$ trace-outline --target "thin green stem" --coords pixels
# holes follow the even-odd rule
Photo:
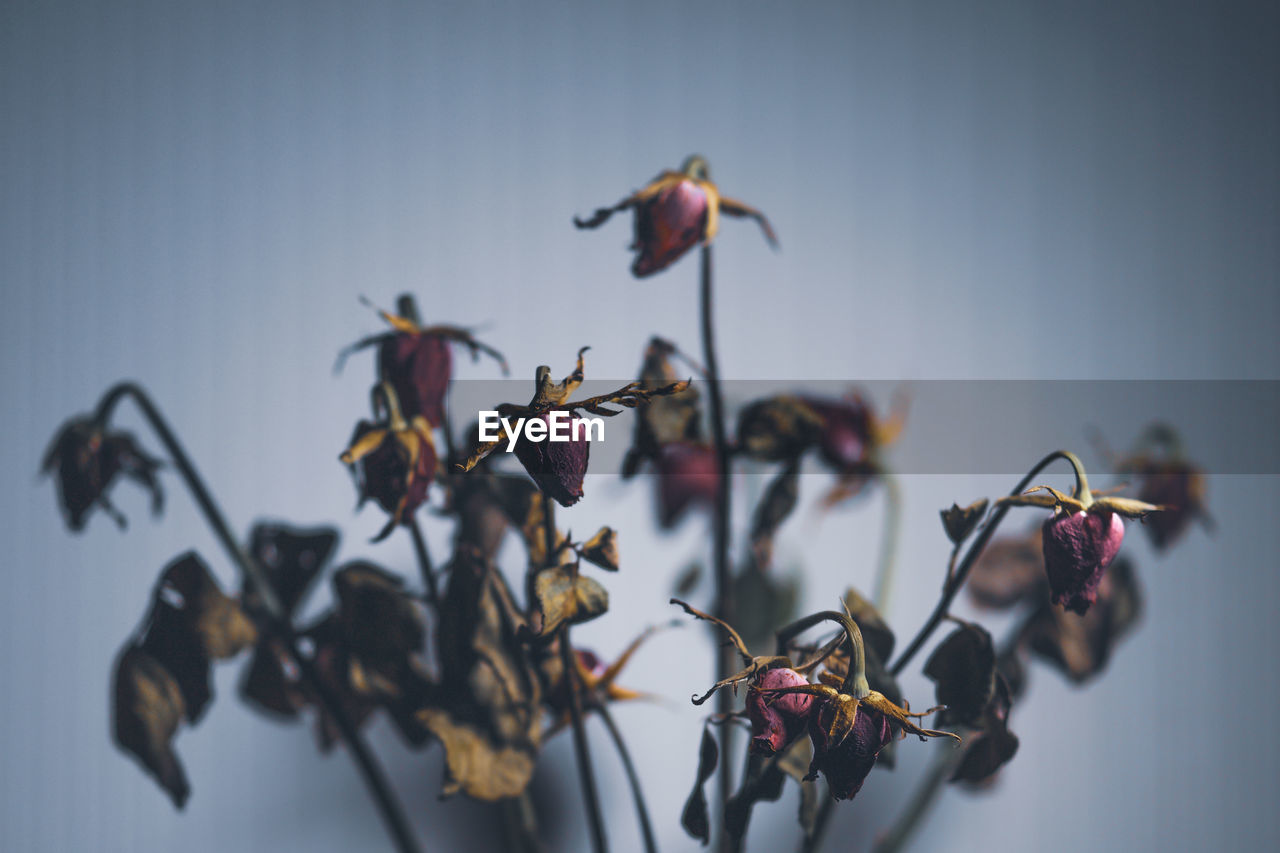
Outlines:
[[[715,589],[715,616],[731,625],[734,618],[733,586],[729,556],[731,504],[730,499],[730,457],[724,418],[724,408],[714,336],[712,255],[710,245],[703,244],[700,254],[700,299],[703,354],[707,377],[711,427],[715,455],[718,490],[713,523],[713,558]],[[715,681],[728,677],[734,670],[733,649],[722,645],[718,647]],[[719,804],[722,811],[732,794],[733,778],[724,765],[719,775]],[[733,697],[730,691],[720,691],[717,697],[717,712],[722,715],[732,712]],[[723,726],[721,737],[721,755],[732,755],[733,727]],[[729,850],[727,834],[722,831],[719,850]]]
[[[894,475],[885,472],[881,477],[885,487],[885,513],[873,600],[878,611],[882,614],[887,613],[889,606],[895,567],[897,547],[901,527],[902,505],[901,485]]]
[[[898,676],[945,618],[956,595],[963,586],[970,571],[1008,511],[1009,504],[998,503],[990,519],[985,523],[963,558],[933,612],[891,669],[893,675]],[[1060,449],[1047,455],[1028,472],[1010,493],[1011,497],[1020,495],[1043,469],[1058,459],[1065,459],[1072,463],[1079,478],[1083,475],[1083,469],[1075,455]],[[1087,488],[1087,483],[1081,483],[1083,488]]]
[[[656,841],[639,777],[621,732],[606,705],[601,703],[596,709],[611,737],[621,760],[631,788],[636,811],[642,834],[646,853],[658,853]]]
[[[270,581],[257,563],[248,556],[232,533],[223,514],[179,441],[158,409],[143,389],[135,383],[123,382],[109,389],[100,402],[95,415],[99,423],[106,423],[117,404],[126,397],[133,400],[166,449],[210,527],[232,561],[249,582],[262,606],[271,631],[282,638],[304,684],[318,699],[325,712],[332,718],[355,761],[398,851],[402,853],[415,853],[421,849],[413,836],[403,812],[392,792],[383,771],[334,692],[319,674],[310,658],[301,652],[290,621]]]

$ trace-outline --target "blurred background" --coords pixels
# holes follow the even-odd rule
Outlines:
[[[318,756],[310,728],[269,722],[234,700],[239,665],[217,668],[218,699],[202,723],[176,740],[194,790],[184,814],[109,741],[108,693],[113,656],[143,615],[152,581],[169,558],[194,545],[229,586],[232,571],[173,476],[164,519],[152,521],[140,492],[118,489],[127,535],[99,514],[81,536],[67,535],[37,463],[56,427],[121,377],[137,378],[155,394],[240,531],[260,517],[342,526],[341,560],[363,555],[414,576],[407,536],[368,545],[384,521],[375,508],[353,515],[354,489],[336,458],[368,404],[369,358],[332,373],[338,348],[383,326],[358,296],[389,307],[402,290],[415,293],[427,321],[478,325],[523,380],[544,362],[563,376],[584,343],[592,379],[630,379],[654,332],[698,353],[695,260],[641,283],[628,276],[629,220],[581,234],[569,220],[618,199],[697,150],[724,192],[766,210],[783,243],[772,253],[750,223],[726,222],[716,243],[720,363],[729,380],[1275,380],[1279,378],[1280,14],[1273,3],[828,3],[436,4],[277,2],[79,4],[7,1],[0,7],[0,279],[4,284],[0,511],[10,548],[0,609],[0,848],[7,850],[380,850],[384,831],[346,755]],[[1235,468],[1209,478],[1215,535],[1195,528],[1171,554],[1157,558],[1142,535],[1127,538],[1146,593],[1146,616],[1100,680],[1081,691],[1040,667],[1012,720],[1022,748],[991,793],[947,792],[918,835],[919,850],[1201,849],[1274,846],[1277,841],[1277,576],[1276,471]],[[619,528],[624,570],[608,579],[614,610],[574,632],[576,641],[611,659],[642,628],[674,616],[666,602],[678,573],[710,548],[705,518],[662,537],[653,521],[651,484],[593,469],[584,502],[560,516],[575,532]],[[708,686],[713,654],[705,632],[688,627],[654,637],[623,681],[666,699],[619,708],[665,849],[692,849],[677,820],[693,774],[702,716],[687,696]],[[827,609],[849,584],[870,587],[883,509],[881,493],[825,514],[816,507],[830,480],[813,475],[778,545],[779,571],[802,573],[802,607]],[[933,606],[948,550],[936,510],[1009,490],[1018,471],[917,471],[903,477],[906,526],[890,619],[903,643]],[[430,851],[497,846],[491,810],[461,801],[438,802],[441,752],[409,753],[383,721],[370,734]],[[911,741],[836,816],[830,850],[867,843],[898,810],[934,747]],[[1086,427],[1125,447],[1135,425],[1169,413],[1122,406],[1109,412],[1051,405],[1015,426],[1094,458]],[[583,849],[587,842],[567,735],[548,745],[537,784],[553,849]],[[602,729],[590,726],[615,850],[638,846],[628,790]],[[794,791],[755,813],[753,849],[790,849],[797,837]],[[930,703],[932,687],[914,668],[902,685],[915,706]],[[497,378],[494,366],[461,359],[462,378]],[[442,560],[449,529],[428,517],[428,538]],[[1214,458],[1213,432],[1191,436],[1191,453]]]

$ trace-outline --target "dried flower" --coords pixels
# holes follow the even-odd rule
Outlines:
[[[549,366],[538,366],[535,376],[535,393],[528,405],[502,404],[496,408],[502,422],[495,440],[481,441],[460,468],[468,472],[493,451],[514,441],[507,431],[507,423],[515,423],[518,427],[527,419],[534,419],[550,425],[551,412],[565,412],[569,414],[567,422],[569,441],[527,441],[514,443],[514,452],[542,492],[564,506],[571,506],[582,497],[589,452],[589,432],[578,425],[584,422],[574,413],[579,410],[605,417],[615,417],[621,410],[606,408],[605,403],[634,408],[644,404],[654,397],[679,393],[688,387],[688,382],[676,382],[662,387],[645,388],[638,382],[629,383],[613,393],[572,402],[568,399],[585,379],[583,356],[589,347],[579,349],[575,371],[557,384],[551,380]]]
[[[357,426],[349,447],[338,458],[350,467],[357,480],[360,504],[371,498],[392,517],[372,541],[384,540],[398,524],[409,520],[416,509],[426,501],[429,486],[436,473],[437,458],[432,432],[425,418],[419,415],[408,421],[402,416],[395,394],[388,383],[384,383],[375,390],[375,415],[380,401],[386,415],[381,423],[361,421]]]
[[[803,675],[788,667],[777,667],[760,671],[749,685],[746,700],[746,709],[752,728],[751,752],[764,755],[772,755],[784,749],[806,731],[814,699],[806,695],[783,695],[773,699],[760,690],[804,685],[809,683]]]
[[[410,420],[421,415],[431,427],[442,426],[444,419],[444,400],[452,374],[452,357],[450,343],[459,343],[468,347],[474,360],[482,352],[497,360],[505,374],[508,368],[501,353],[475,339],[469,330],[445,325],[424,327],[419,324],[412,297],[406,295],[399,298],[397,315],[379,309],[379,315],[392,327],[391,331],[365,338],[344,349],[339,357],[339,367],[350,353],[372,346],[377,346],[377,366],[379,381],[388,383],[394,391],[402,412]]]
[[[1109,496],[1096,497],[1090,492],[1083,466],[1073,454],[1063,454],[1074,467],[1076,475],[1076,488],[1073,495],[1068,496],[1048,486],[1036,486],[1017,496],[1002,498],[1001,504],[1039,506],[1053,509],[1053,515],[1045,521],[1042,530],[1044,561],[1052,602],[1084,615],[1096,599],[1098,586],[1105,570],[1117,554],[1124,536],[1122,517],[1144,518],[1150,513],[1160,511],[1162,507],[1139,500]]]
[[[162,463],[141,451],[131,433],[109,431],[94,418],[77,418],[69,421],[57,433],[43,459],[42,472],[48,475],[57,474],[58,496],[64,518],[72,531],[83,530],[88,513],[96,506],[101,507],[121,528],[126,525],[125,517],[110,503],[108,492],[117,476],[121,475],[140,484],[150,492],[153,513],[159,513],[163,503],[163,495],[156,474]]]
[[[581,229],[592,229],[600,226],[614,214],[629,209],[634,209],[634,241],[631,248],[637,252],[631,271],[638,278],[646,277],[667,268],[695,245],[710,243],[717,233],[720,214],[736,217],[748,217],[757,220],[771,246],[777,246],[776,236],[763,213],[740,202],[721,196],[715,184],[710,181],[706,160],[696,155],[688,158],[679,171],[664,171],[649,184],[612,207],[599,209],[587,220],[574,217],[574,224]]]

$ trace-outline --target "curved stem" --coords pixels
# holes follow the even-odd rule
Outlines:
[[[657,847],[640,780],[622,735],[606,705],[602,703],[595,709],[604,723],[615,745],[632,791],[634,803],[641,829],[646,853],[657,853]]]
[[[876,609],[883,615],[887,612],[891,595],[897,546],[901,526],[902,504],[901,486],[897,478],[891,474],[885,473],[882,477],[886,492],[885,516],[873,598]]]
[[[440,604],[437,582],[426,542],[419,523],[416,517],[411,517],[407,525],[411,534],[421,574],[422,574],[429,603],[438,611]]]
[[[301,652],[289,620],[270,581],[257,563],[248,556],[232,533],[220,509],[177,438],[160,412],[143,389],[135,383],[125,382],[112,387],[102,398],[95,415],[100,423],[105,423],[118,403],[127,397],[134,401],[168,452],[175,466],[220,543],[253,588],[270,623],[270,628],[282,638],[304,684],[318,699],[324,711],[333,719],[377,806],[397,849],[403,853],[415,853],[420,849],[411,832],[403,812],[391,791],[381,767],[363,740],[335,693],[319,675],[312,661]]]
[[[834,611],[821,611],[801,618],[778,630],[776,634],[780,654],[785,653],[785,648],[793,638],[816,625],[826,621],[837,622],[844,630],[846,643],[850,657],[848,671],[840,691],[859,699],[865,698],[870,691],[865,672],[865,651],[863,639],[860,629],[856,622],[847,614]]]
[[[706,368],[712,437],[715,452],[718,489],[714,516],[713,553],[715,588],[715,615],[724,622],[731,624],[734,618],[733,588],[729,558],[730,516],[730,458],[724,419],[724,410],[714,335],[712,257],[710,245],[703,244],[700,254],[700,300],[703,355]],[[718,647],[715,680],[719,681],[729,676],[734,670],[732,649],[723,645]],[[719,778],[719,803],[722,809],[731,796],[733,780],[727,769],[722,768]],[[732,693],[721,690],[717,697],[717,713],[727,716],[732,710]],[[731,755],[733,727],[723,726],[721,737],[721,755]],[[728,850],[727,833],[721,832],[720,850]]]
[[[945,617],[954,598],[965,582],[970,571],[1009,509],[1009,504],[997,503],[996,508],[969,548],[940,599],[933,612],[891,669],[892,675],[899,675]],[[1083,470],[1074,454],[1059,449],[1047,455],[1028,472],[1011,492],[1010,496],[1020,495],[1043,469],[1058,459],[1068,459],[1076,469],[1078,478],[1083,475]]]

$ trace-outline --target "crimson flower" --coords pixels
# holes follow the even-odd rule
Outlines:
[[[365,338],[346,348],[339,356],[339,367],[350,353],[372,346],[377,346],[377,366],[379,381],[391,384],[403,413],[408,420],[421,415],[432,428],[444,424],[444,400],[452,374],[451,343],[460,343],[468,347],[474,359],[484,353],[497,360],[506,374],[507,365],[501,353],[475,339],[469,330],[448,325],[420,326],[411,297],[402,296],[398,304],[398,315],[379,310],[379,314],[391,327],[391,331]]]
[[[687,158],[679,171],[664,171],[646,186],[613,206],[599,209],[588,219],[574,218],[574,224],[581,229],[595,229],[615,214],[629,209],[634,211],[634,240],[631,248],[637,252],[631,271],[638,278],[647,277],[668,267],[695,245],[710,243],[717,233],[721,214],[739,218],[748,217],[757,221],[771,246],[777,246],[776,236],[766,217],[759,211],[740,202],[721,196],[715,184],[710,181],[706,159],[696,155]]]
[[[1053,515],[1044,522],[1042,530],[1043,554],[1052,603],[1084,615],[1097,598],[1098,588],[1105,571],[1119,551],[1124,535],[1123,517],[1144,518],[1150,513],[1160,511],[1162,507],[1142,501],[1112,496],[1093,497],[1076,459],[1070,457],[1077,470],[1077,487],[1074,495],[1068,496],[1048,486],[1036,486],[1020,495],[1001,499],[1003,504],[1040,506],[1053,509]]]

